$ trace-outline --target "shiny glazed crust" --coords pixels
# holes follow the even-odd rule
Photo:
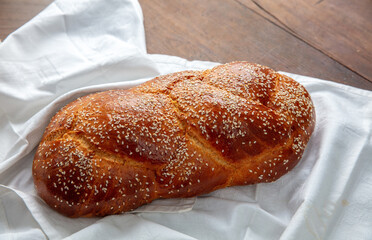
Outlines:
[[[96,93],[80,98],[64,107],[53,117],[44,134],[35,156],[33,164],[33,176],[36,190],[43,200],[57,211],[69,217],[86,217],[101,216],[129,211],[160,198],[175,198],[196,196],[229,186],[251,184],[274,181],[292,169],[301,158],[306,145],[313,131],[315,123],[315,110],[308,92],[299,83],[264,66],[243,62],[232,62],[204,71],[186,71],[161,76],[129,90],[115,90]]]

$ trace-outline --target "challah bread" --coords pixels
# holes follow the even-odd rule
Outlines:
[[[64,107],[53,117],[44,134],[35,156],[33,164],[33,176],[36,190],[43,200],[57,211],[69,217],[84,217],[101,216],[129,211],[156,199],[189,197],[204,194],[224,187],[274,181],[292,169],[299,161],[315,126],[315,112],[310,96],[303,86],[286,76],[280,74],[267,67],[245,62],[233,62],[204,71],[186,71],[161,76],[129,90],[113,90],[96,93],[80,98]]]

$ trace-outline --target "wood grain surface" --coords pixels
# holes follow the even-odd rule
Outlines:
[[[245,60],[266,65],[278,70],[315,77],[349,85],[364,89],[372,90],[372,0],[366,0],[247,0],[179,0],[175,1],[165,0],[139,0],[143,11],[147,46],[148,53],[152,53],[174,55],[191,60],[202,60],[215,61],[223,63],[236,60]],[[53,1],[47,0],[0,0],[0,39],[4,39],[15,30],[20,27]]]

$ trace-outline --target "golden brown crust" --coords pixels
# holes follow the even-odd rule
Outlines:
[[[233,62],[204,71],[187,71],[161,76],[132,89],[107,91],[85,96],[67,105],[54,116],[45,132],[34,159],[33,170],[34,181],[37,192],[50,206],[65,215],[72,217],[82,217],[101,216],[129,211],[159,198],[168,198],[196,196],[229,186],[274,181],[292,169],[300,159],[315,126],[315,111],[310,97],[305,88],[293,80],[266,67],[245,62]]]

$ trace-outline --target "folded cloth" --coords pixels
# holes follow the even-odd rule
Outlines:
[[[372,163],[372,92],[358,89],[322,80],[286,73],[306,87],[314,101],[317,117],[316,128],[302,159],[295,169],[275,182],[222,189],[196,198],[182,199],[158,200],[133,212],[101,218],[69,219],[53,211],[35,193],[31,172],[33,156],[44,130],[50,119],[61,107],[80,96],[97,91],[120,88],[130,88],[161,74],[189,69],[202,70],[219,64],[205,61],[190,61],[172,56],[147,54],[146,50],[142,14],[140,6],[136,0],[89,0],[85,1],[57,0],[32,20],[12,34],[0,44],[0,239],[167,239],[372,239]]]

